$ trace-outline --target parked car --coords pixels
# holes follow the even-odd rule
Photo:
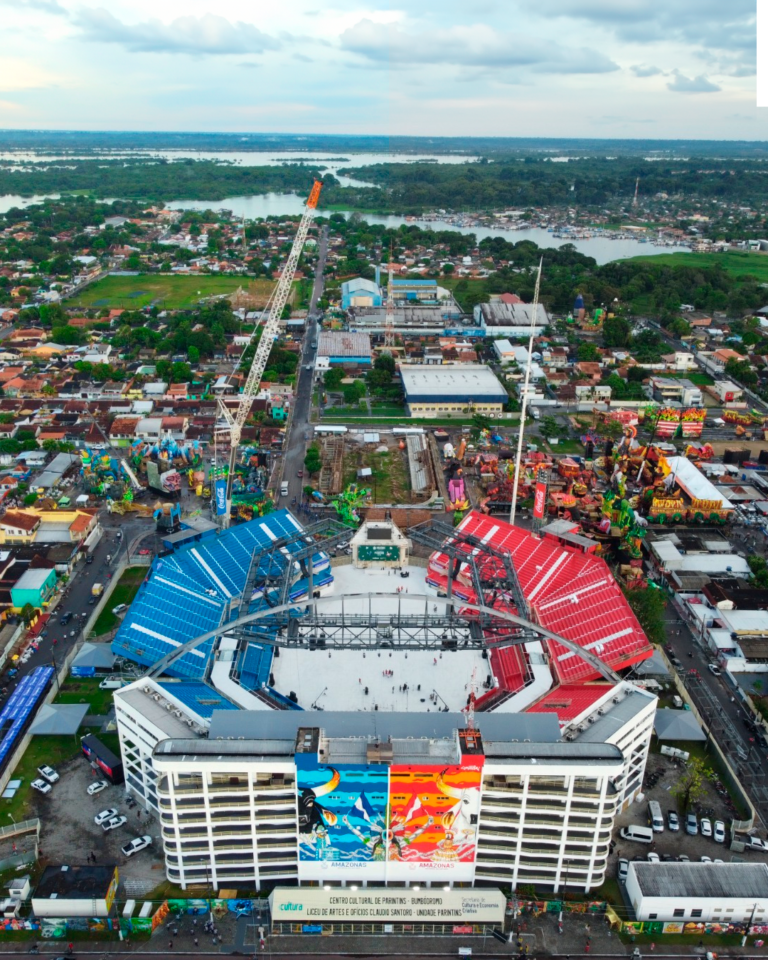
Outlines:
[[[724,822],[720,820],[716,820],[714,823],[714,830],[713,837],[716,842],[721,843],[725,843],[725,826]]]
[[[50,793],[52,789],[51,784],[45,780],[41,779],[35,779],[31,784],[32,788],[44,794]]]
[[[747,838],[745,845],[745,849],[750,850],[755,850],[764,852],[768,852],[768,842],[758,837],[751,836]]]
[[[701,835],[705,837],[712,837],[712,825],[711,821],[707,818],[702,818],[699,823],[699,827]]]
[[[647,861],[654,863],[659,863],[661,858],[658,854],[654,852],[650,852],[647,856]]]
[[[698,835],[698,821],[695,813],[691,812],[686,815],[685,824],[685,832],[689,835],[694,836]]]
[[[721,671],[719,667],[714,664],[710,663],[707,665],[709,670],[713,675],[717,677],[721,676]]]
[[[101,825],[110,820],[117,815],[117,808],[111,808],[102,811],[94,817],[94,823],[97,825]]]
[[[107,832],[120,827],[127,822],[127,817],[123,816],[114,816],[101,824],[103,831]]]
[[[690,861],[690,857],[686,854],[682,854],[677,857],[677,861],[683,863],[691,862]]]
[[[87,793],[90,797],[97,794],[109,786],[108,782],[105,780],[99,780],[90,784],[87,789]]]
[[[705,863],[713,863],[712,859],[708,856],[704,855],[700,857],[700,862]]]
[[[680,830],[680,825],[679,818],[677,812],[670,810],[667,815],[667,824],[670,831],[676,832]]]
[[[86,564],[91,565],[94,561],[94,557],[90,554],[86,559]]]
[[[138,852],[144,849],[152,843],[152,839],[150,835],[146,835],[135,838],[121,848],[121,851],[124,856],[129,857]]]
[[[59,774],[55,770],[55,769],[47,765],[42,765],[36,769],[41,776],[41,777],[52,784],[58,781],[60,778]]]
[[[629,861],[626,859],[622,858],[618,860],[618,870],[617,875],[619,882],[625,882],[628,874]]]
[[[74,615],[70,612],[65,612],[60,619],[60,625],[66,626]]]
[[[98,597],[91,596],[88,600],[88,605],[91,606],[95,605],[98,601]]]

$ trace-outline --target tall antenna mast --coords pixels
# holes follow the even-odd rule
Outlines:
[[[632,206],[635,207],[637,206],[638,198],[639,182],[640,178],[638,177],[636,180],[636,184],[633,201]]]
[[[538,312],[540,285],[543,261],[543,256],[539,264],[535,287],[534,300],[532,307],[528,354],[522,396],[518,443],[510,513],[510,523],[514,525],[516,512],[518,488],[521,472],[521,465],[525,425],[533,348]]]
[[[394,303],[393,278],[392,247],[390,243],[390,248],[388,270],[388,282],[385,323],[384,340],[384,347],[394,348],[395,344]]]

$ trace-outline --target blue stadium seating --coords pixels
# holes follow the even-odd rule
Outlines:
[[[112,652],[148,668],[187,641],[220,626],[232,601],[241,594],[246,581],[253,551],[267,548],[271,542],[301,532],[302,528],[289,511],[284,509],[246,523],[234,526],[206,540],[181,548],[171,555],[156,559],[112,642]],[[175,662],[167,674],[180,679],[204,679],[213,641],[207,641]],[[313,555],[313,566],[325,583],[330,579],[327,554],[319,552]],[[249,608],[255,612],[264,601],[257,599]],[[291,553],[300,549],[299,544],[291,544],[285,552]],[[231,616],[237,616],[237,603],[231,605]],[[279,563],[289,562],[280,554]]]
[[[240,684],[248,691],[255,691],[268,684],[270,675],[273,657],[273,651],[271,647],[249,642],[241,658],[239,677]]]
[[[192,681],[172,681],[159,684],[169,694],[189,708],[201,718],[210,718],[214,710],[235,710],[239,708],[205,683]]]

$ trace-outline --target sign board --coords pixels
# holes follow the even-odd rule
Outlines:
[[[375,545],[365,544],[358,547],[358,559],[361,561],[398,561],[400,554],[399,547],[391,544],[385,545]]]
[[[221,516],[226,514],[226,509],[227,505],[226,500],[226,493],[227,481],[224,479],[217,479],[215,483],[215,490],[216,512],[217,516]]]
[[[543,519],[546,505],[547,488],[545,482],[537,481],[535,488],[533,514],[536,519]]]
[[[277,887],[270,896],[271,915],[274,922],[296,922],[310,925],[325,922],[404,922],[472,924],[503,924],[505,899],[501,891],[489,889],[418,890],[368,887],[357,891],[347,888],[292,888]]]

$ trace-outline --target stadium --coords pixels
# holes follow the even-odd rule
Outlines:
[[[305,527],[286,509],[211,535],[182,537],[174,549],[156,560],[112,643],[114,653],[147,669],[144,677],[115,693],[116,713],[128,789],[159,818],[168,879],[177,885],[318,886],[475,886],[524,883],[589,890],[603,883],[613,820],[640,791],[656,705],[655,697],[622,675],[653,653],[642,629],[594,545],[560,520],[536,534],[472,511],[454,530],[437,520],[401,531],[390,522],[364,523],[355,533],[330,518]],[[349,542],[352,558],[335,556],[337,545]]]

